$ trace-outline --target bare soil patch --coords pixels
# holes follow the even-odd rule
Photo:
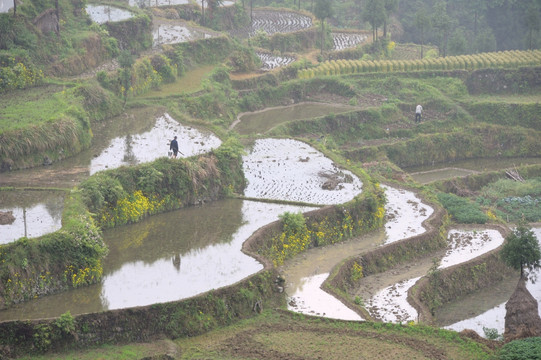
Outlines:
[[[207,359],[265,359],[269,360],[342,359],[477,359],[481,353],[485,356],[493,351],[481,345],[476,355],[463,348],[463,339],[458,337],[454,340],[445,340],[437,338],[438,329],[428,329],[425,333],[403,325],[388,325],[383,332],[381,324],[354,322],[306,317],[301,318],[291,313],[278,310],[256,319],[253,324],[236,328],[224,329],[192,339],[179,339],[177,342],[182,350],[184,357],[196,356]]]

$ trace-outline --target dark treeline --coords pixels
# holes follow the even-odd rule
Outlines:
[[[334,16],[327,20],[337,27],[368,29],[373,30],[374,25],[380,34],[390,35],[392,40],[404,43],[430,44],[438,46],[441,56],[516,49],[537,49],[541,47],[541,0],[244,0],[245,5],[286,7],[311,11],[315,3],[319,1],[331,2],[334,9]]]

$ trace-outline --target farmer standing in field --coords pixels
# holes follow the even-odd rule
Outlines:
[[[420,104],[416,106],[415,121],[417,123],[421,122],[422,112],[423,109],[421,105]]]
[[[173,152],[172,157],[177,158],[177,153],[178,155],[179,149],[177,140],[177,136],[174,136],[174,138],[170,143],[170,150],[174,151]]]

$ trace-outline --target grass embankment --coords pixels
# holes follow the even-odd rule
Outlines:
[[[474,341],[455,332],[420,325],[353,322],[316,318],[275,310],[266,310],[259,316],[203,335],[170,341],[160,341],[148,344],[133,344],[115,347],[105,346],[89,350],[35,357],[31,359],[94,359],[98,358],[117,359],[139,359],[145,356],[169,356],[176,359],[310,359],[318,358],[325,359],[484,359],[490,359],[497,351],[482,343]]]
[[[0,148],[0,171],[13,170],[43,164],[45,156],[53,162],[73,155],[90,146],[92,135],[91,125],[95,122],[119,113],[121,109],[121,102],[110,93],[93,83],[78,85],[71,83],[65,83],[36,87],[29,90],[19,90],[4,94],[0,100]]]

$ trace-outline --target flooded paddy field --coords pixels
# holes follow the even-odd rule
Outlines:
[[[506,310],[505,305],[516,288],[519,278],[513,278],[500,283],[496,286],[475,293],[446,305],[437,312],[435,317],[439,326],[458,331],[465,329],[471,329],[484,336],[484,328],[497,330],[498,334],[503,334],[504,332]],[[530,274],[526,286],[531,295],[540,303],[541,301],[541,283],[538,282],[541,278],[541,268]],[[541,245],[541,225],[537,224],[532,230],[536,236]],[[541,316],[541,307],[538,307],[539,316]]]
[[[203,132],[189,126],[183,126],[171,117],[169,114],[165,113],[157,118],[153,126],[150,130],[138,134],[121,136],[111,139],[107,148],[91,160],[90,167],[90,175],[102,170],[119,167],[125,165],[134,165],[152,161],[159,157],[163,157],[168,155],[169,146],[168,143],[177,135],[179,145],[180,157],[188,157],[202,154],[220,146],[221,140],[209,132]]]
[[[281,67],[286,66],[290,64],[296,60],[295,57],[291,56],[274,55],[269,53],[263,52],[256,52],[256,54],[262,62],[261,71],[269,71]]]
[[[359,178],[347,170],[340,169],[329,159],[314,148],[297,140],[285,139],[261,139],[256,141],[248,155],[243,157],[243,169],[248,183],[244,195],[250,198],[259,198],[300,202],[323,205],[344,203],[352,199],[362,191],[362,183]]]
[[[93,130],[94,135],[91,147],[72,157],[46,166],[17,171],[0,173],[0,186],[37,186],[70,188],[76,185],[90,175],[102,170],[152,161],[160,157],[168,156],[169,142],[176,134],[179,143],[180,157],[186,157],[204,153],[220,146],[221,142],[215,135],[203,129],[197,129],[191,126],[184,126],[163,111],[154,109],[147,109],[127,113],[103,123],[97,124]]]
[[[167,20],[162,18],[162,19],[154,21],[152,34],[153,40],[153,48],[168,44],[174,44],[214,37],[220,35],[217,32],[204,28],[191,25],[184,21],[178,20]]]
[[[350,33],[344,32],[345,33],[337,32],[332,32],[333,44],[333,50],[337,51],[355,47],[364,43],[367,42],[368,36],[365,34]]]
[[[311,249],[288,262],[280,269],[286,281],[286,292],[289,296],[288,309],[307,314],[331,317],[346,320],[359,320],[360,316],[333,297],[329,297],[320,287],[327,277],[332,268],[348,257],[365,252],[376,247],[422,233],[426,231],[422,224],[432,214],[433,209],[418,198],[413,192],[388,186],[384,186],[388,201],[386,205],[387,223],[385,228],[347,241],[322,248]]]
[[[116,22],[126,20],[134,16],[133,13],[127,10],[107,5],[98,5],[88,4],[85,9],[92,21],[99,24],[103,24],[107,22]]]
[[[303,212],[311,209],[306,207],[230,199],[195,207],[191,207],[150,217],[139,223],[104,231],[104,239],[110,251],[104,262],[103,280],[97,284],[29,301],[0,312],[0,321],[56,317],[69,310],[72,315],[145,305],[183,299],[214,289],[232,284],[262,269],[262,264],[241,252],[242,244],[255,230],[275,220],[284,212]]]
[[[356,107],[346,105],[312,102],[305,102],[297,104],[270,108],[259,111],[239,114],[236,121],[232,124],[231,128],[242,135],[257,134],[263,134],[275,127],[283,123],[296,120],[308,119],[332,114],[336,114],[356,110]]]
[[[65,193],[61,191],[30,190],[28,191],[0,191],[0,215],[9,214],[9,219],[2,215],[0,218],[7,221],[0,221],[0,244],[6,244],[14,241],[24,236],[30,238],[38,237],[48,233],[56,231],[61,228],[62,214],[64,207],[64,199]]]
[[[417,321],[417,311],[411,306],[407,300],[408,291],[421,277],[426,275],[436,262],[439,264],[437,268],[441,269],[465,262],[492,250],[503,244],[503,237],[497,230],[478,228],[480,229],[454,229],[449,232],[448,237],[449,244],[446,250],[435,257],[429,257],[418,260],[414,263],[403,265],[389,271],[371,276],[362,282],[361,286],[355,294],[364,300],[365,306],[373,318],[386,322],[401,323],[412,321]]]

